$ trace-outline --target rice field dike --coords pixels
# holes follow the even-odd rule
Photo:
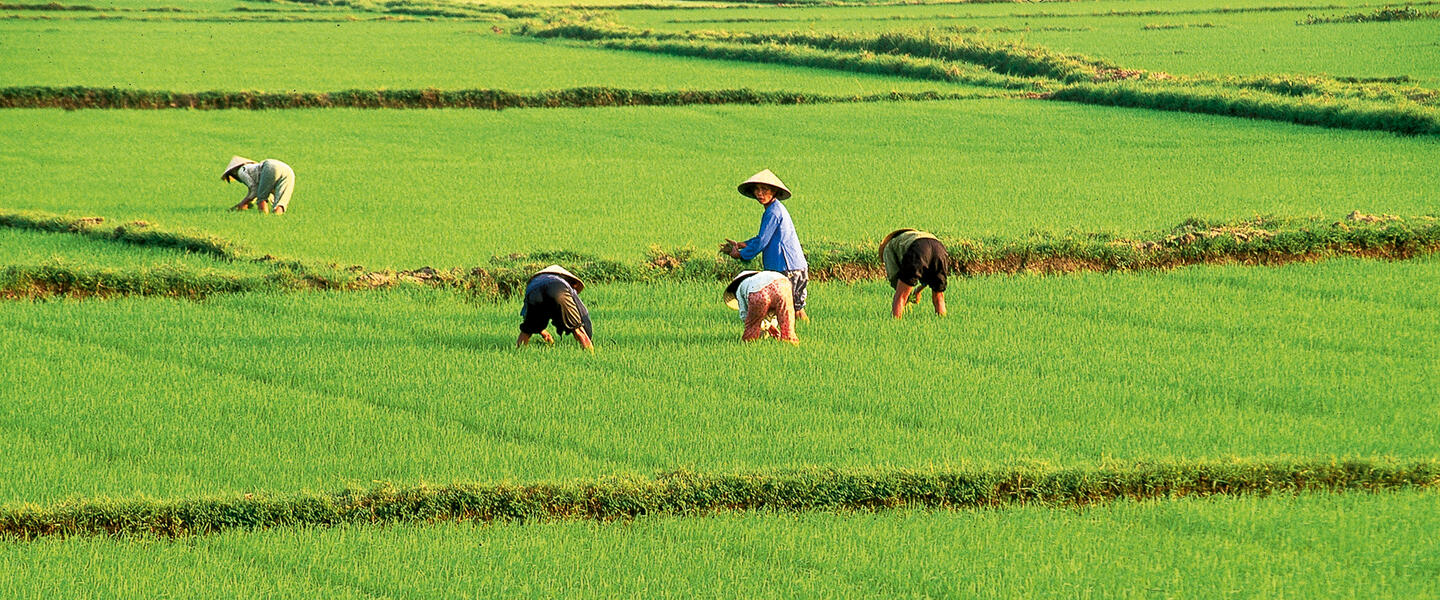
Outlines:
[[[844,0],[66,0],[0,3],[0,387],[0,598],[499,597],[1256,597],[1423,598],[1440,596],[1440,359],[1440,43],[1440,1],[1389,4],[1366,0],[1112,0],[1062,1]],[[735,184],[766,167],[779,175],[810,269],[808,320],[797,324],[800,345],[740,341],[742,323],[720,298],[726,282],[748,265],[714,252],[719,241],[752,235],[761,210]],[[878,242],[901,226],[934,232],[950,258],[947,317],[920,305],[894,320]],[[553,263],[579,276],[594,325],[593,352],[568,339],[515,347],[522,292],[532,273]],[[246,188],[216,181],[230,155],[281,159],[295,170],[295,197],[283,216],[231,210]]]

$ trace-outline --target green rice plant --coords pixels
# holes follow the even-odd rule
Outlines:
[[[936,59],[977,65],[1000,75],[1016,77],[1041,77],[1063,81],[1092,80],[1103,70],[1116,68],[1107,62],[1085,57],[1071,57],[1042,48],[941,34],[937,31],[913,32],[890,32],[879,34],[844,34],[801,32],[766,33],[708,31],[680,33],[669,33],[635,29],[611,23],[592,21],[579,22],[561,20],[541,23],[525,22],[516,33],[533,37],[590,40],[652,39],[663,42],[717,42],[752,45],[777,45],[793,49],[798,46],[807,46],[821,50],[901,56],[917,59]],[[797,57],[794,64],[806,64],[805,59]]]
[[[1061,52],[1117,60],[1132,69],[1190,75],[1209,74],[1240,75],[1280,73],[1340,75],[1365,78],[1407,76],[1431,88],[1440,87],[1440,65],[1426,48],[1435,35],[1429,21],[1394,22],[1384,27],[1327,27],[1296,30],[1295,21],[1309,13],[1328,10],[1369,10],[1382,7],[1383,3],[1313,3],[1220,7],[1201,3],[1165,1],[1138,11],[1083,3],[1049,3],[1026,9],[1011,5],[935,6],[927,5],[887,8],[809,8],[736,10],[714,9],[677,18],[664,11],[618,13],[613,17],[629,26],[669,31],[697,27],[699,22],[730,23],[727,27],[755,32],[803,29],[844,34],[885,31],[905,22],[921,28],[972,27],[992,39],[1016,41]],[[1205,16],[1216,28],[1186,28],[1167,35],[1165,44],[1155,44],[1154,32],[1142,29],[1160,18],[1173,20],[1189,16]],[[1336,53],[1335,47],[1364,48],[1361,52]],[[1412,3],[1413,7],[1425,11],[1435,3]],[[1056,27],[1081,28],[1085,31],[1058,31]]]
[[[1388,84],[1372,84],[1369,91],[1331,80],[1326,87],[1346,89],[1345,98],[1364,97],[1365,102],[1335,102],[1328,96],[1316,96],[1315,86],[1283,86],[1288,96],[1258,95],[1245,92],[1278,88],[1275,81],[1250,80],[1237,83],[1221,79],[1182,79],[1120,68],[1105,61],[1012,44],[1007,46],[954,37],[898,32],[869,35],[725,32],[667,33],[594,22],[525,23],[517,32],[528,36],[594,40],[604,47],[755,62],[780,62],[824,68],[893,74],[908,77],[1010,87],[1027,85],[1013,76],[1043,78],[1028,82],[1029,89],[1047,89],[1049,80],[1071,84],[1070,88],[1045,97],[1067,101],[1278,120],[1300,124],[1357,129],[1375,129],[1413,135],[1440,132],[1440,113],[1430,115],[1411,98],[1434,99],[1440,92],[1416,89],[1382,90]],[[976,65],[999,75],[965,73],[948,62],[929,62],[935,58]],[[1102,86],[1090,82],[1127,81],[1125,85]],[[839,51],[853,54],[824,54]]]
[[[753,89],[757,91],[842,96],[955,90],[957,86],[925,81],[769,65],[684,59],[544,43],[494,33],[488,25],[443,20],[435,22],[159,22],[142,25],[123,22],[68,22],[59,27],[40,23],[0,22],[0,35],[8,42],[0,47],[0,87],[81,87],[122,90],[171,90],[190,94],[205,90],[245,90],[282,95],[350,90],[496,89],[529,95],[553,90],[589,87],[651,91]],[[252,49],[249,61],[223,61],[227,40],[263,35],[268,43]],[[302,61],[314,68],[277,70],[267,65],[290,60]],[[329,19],[354,17],[350,14],[304,13],[297,16]],[[164,41],[137,33],[136,27],[164,34]],[[447,53],[434,53],[435,39],[446,39]],[[351,59],[360,55],[370,56],[364,62]],[[388,51],[376,54],[372,49],[382,46]],[[218,15],[229,20],[243,15]]]
[[[110,298],[129,295],[160,295],[199,299],[216,294],[264,290],[277,291],[315,287],[323,279],[307,276],[307,272],[326,273],[324,268],[305,268],[285,262],[238,260],[187,250],[182,246],[133,246],[105,236],[57,235],[39,230],[6,227],[0,230],[0,252],[5,264],[0,266],[0,296],[9,299],[43,299],[59,296],[82,298]],[[65,222],[61,217],[52,222]]]
[[[774,169],[797,193],[788,205],[807,250],[869,245],[899,226],[917,227],[948,238],[1015,240],[1030,232],[1110,232],[1149,240],[1192,214],[1228,220],[1247,215],[1325,216],[1327,226],[1353,211],[1414,216],[1436,213],[1430,190],[1440,182],[1430,165],[1431,140],[1385,134],[1299,128],[1273,123],[1208,118],[1194,114],[1120,110],[1070,103],[978,99],[952,102],[759,106],[743,105],[525,111],[374,111],[351,109],[268,111],[0,111],[0,136],[23,141],[24,154],[0,155],[0,172],[35,172],[25,155],[45,157],[44,177],[26,177],[0,190],[0,206],[107,218],[104,228],[140,219],[166,230],[212,235],[261,255],[374,270],[487,266],[491,257],[565,250],[629,264],[642,262],[650,246],[712,250],[722,239],[753,235],[760,211],[734,191],[736,182],[763,166]],[[224,211],[245,193],[241,186],[217,181],[229,154],[279,158],[294,166],[301,181],[291,213],[277,219]],[[553,206],[581,206],[586,231],[539,226],[554,220]],[[732,134],[738,125],[765,141],[738,153]],[[222,149],[206,136],[217,129],[234,133],[235,141]],[[906,161],[914,168],[899,172],[875,162],[878,155]],[[384,163],[396,177],[366,178],[366,165]],[[1237,145],[1258,149],[1251,159],[1237,163],[1228,153]],[[514,140],[543,134],[553,142],[517,148]],[[133,193],[113,194],[116,181],[130,181]],[[292,134],[279,142],[265,135],[277,127]],[[602,157],[581,148],[615,149]],[[1142,132],[1167,132],[1162,141]]]
[[[703,518],[656,516],[613,522],[563,522],[477,526],[469,524],[401,525],[235,531],[181,541],[85,537],[0,544],[0,594],[19,600],[50,598],[81,589],[103,596],[234,595],[287,599],[373,595],[413,598],[447,594],[462,596],[560,596],[586,598],[655,596],[776,598],[838,596],[861,598],[930,597],[1071,597],[1079,589],[1114,598],[1144,598],[1164,593],[1184,598],[1233,595],[1322,597],[1351,594],[1380,598],[1431,597],[1440,591],[1432,573],[1437,561],[1431,515],[1440,507],[1440,495],[1425,491],[1376,494],[1302,494],[1294,496],[1189,498],[1170,501],[1120,502],[1071,511],[1029,506],[981,511],[903,511],[722,514]]]
[[[1002,76],[959,65],[926,59],[918,59],[901,56],[879,55],[866,52],[842,52],[821,50],[806,46],[789,46],[770,43],[756,44],[735,44],[689,41],[656,41],[636,39],[604,40],[598,44],[606,48],[749,62],[772,63],[884,75],[894,75],[912,78],[1011,89],[1044,89],[1037,82]]]
[[[97,239],[114,241],[137,246],[149,246],[174,249],[208,255],[227,260],[248,259],[248,252],[228,241],[212,235],[163,230],[143,221],[136,221],[111,227],[102,225],[104,217],[73,217],[34,211],[0,211],[0,227],[5,227],[50,232],[76,233]]]
[[[67,296],[76,298],[130,296],[169,296],[198,299],[216,294],[281,289],[298,285],[298,281],[289,281],[273,276],[241,276],[213,270],[196,270],[166,265],[125,270],[79,267],[58,262],[27,266],[11,265],[0,267],[0,298],[11,299],[47,298],[55,296]]]
[[[1162,275],[1083,274],[1071,277],[951,278],[946,319],[921,308],[897,322],[887,315],[891,289],[885,282],[813,283],[799,348],[775,343],[741,344],[737,314],[720,304],[721,282],[598,283],[582,292],[595,322],[595,353],[582,353],[571,340],[516,349],[519,301],[479,302],[446,291],[403,287],[371,293],[218,294],[199,302],[150,297],[6,304],[0,338],[0,417],[15,433],[0,439],[1,506],[27,502],[53,506],[68,498],[256,498],[392,482],[398,488],[455,483],[573,482],[608,477],[649,480],[661,472],[748,473],[795,469],[997,471],[1026,467],[1092,470],[1118,465],[1243,461],[1277,463],[1360,459],[1433,460],[1438,415],[1415,405],[1435,381],[1437,260],[1433,257],[1405,262],[1341,260],[1264,269],[1235,266],[1179,269]],[[718,356],[745,352],[743,387],[733,370],[714,368]],[[885,359],[898,343],[923,345],[904,360]],[[127,436],[115,436],[110,422],[128,422]]]
[[[510,18],[529,18],[544,17],[556,12],[556,10],[501,4],[479,4],[471,2],[451,2],[431,0],[283,0],[284,3],[326,7],[344,8],[367,12],[421,16],[460,18],[500,14]]]
[[[1298,124],[1337,128],[1386,131],[1407,135],[1431,135],[1440,133],[1440,111],[1414,102],[1381,103],[1348,98],[1292,97],[1252,90],[1216,88],[1180,84],[1121,82],[1074,84],[1047,94],[1046,98],[1063,101],[1231,116],[1289,122]]]
[[[0,211],[0,227],[15,231],[76,234],[102,244],[115,243],[159,253],[154,260],[134,264],[133,257],[124,257],[125,268],[115,268],[115,254],[100,252],[103,257],[96,265],[94,246],[72,247],[70,252],[35,264],[8,264],[0,277],[0,295],[9,298],[43,298],[52,296],[105,297],[132,295],[158,295],[200,298],[215,294],[262,290],[345,289],[358,286],[354,273],[323,265],[311,265],[252,252],[217,236],[199,233],[171,231],[138,221],[109,228],[101,217],[74,217],[30,211]],[[211,260],[192,260],[193,255]],[[35,245],[35,239],[22,240]]]

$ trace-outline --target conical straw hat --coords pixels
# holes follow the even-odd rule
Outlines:
[[[726,305],[732,309],[738,310],[738,301],[736,295],[739,284],[745,279],[757,274],[761,271],[745,270],[735,276],[724,291],[722,295],[722,299]]]
[[[232,157],[221,177],[221,181],[228,181],[232,176],[234,171],[240,167],[248,164],[252,164],[257,162],[237,155]]]
[[[755,198],[753,191],[755,184],[762,183],[777,189],[775,199],[783,201],[791,197],[791,192],[779,179],[775,174],[768,169],[765,169],[751,177],[736,188],[743,195],[751,198]]]
[[[552,274],[560,276],[568,281],[577,292],[583,291],[584,285],[582,281],[577,277],[564,268],[558,265],[550,265],[532,275],[531,280],[538,276],[545,274]]]
[[[917,231],[912,228],[901,228],[890,233],[883,238],[879,245],[879,253],[882,259],[884,255],[885,247],[888,243],[890,241],[897,236],[906,232],[913,231]]]

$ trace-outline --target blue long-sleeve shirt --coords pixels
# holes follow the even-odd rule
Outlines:
[[[766,206],[761,220],[759,232],[756,236],[746,241],[746,246],[740,249],[740,255],[743,260],[751,260],[758,255],[763,255],[763,265],[766,270],[777,271],[807,270],[808,266],[791,218],[781,201],[775,200]]]

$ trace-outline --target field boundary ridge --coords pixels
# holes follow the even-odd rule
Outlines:
[[[1305,19],[1297,21],[1297,25],[1342,24],[1351,23],[1369,23],[1426,20],[1440,20],[1440,10],[1432,11],[1420,11],[1415,9],[1413,4],[1407,4],[1398,8],[1392,5],[1387,5],[1367,13],[1362,12],[1333,16],[1320,16],[1308,15]]]
[[[113,243],[152,249],[167,249],[213,258],[221,268],[209,268],[172,264],[123,269],[110,268],[53,260],[40,264],[18,264],[0,265],[0,300],[39,299],[59,296],[77,298],[105,298],[121,296],[168,296],[198,299],[214,294],[269,290],[327,289],[338,287],[324,271],[297,261],[257,253],[223,238],[203,232],[175,231],[157,227],[145,221],[133,221],[109,226],[104,217],[73,217],[37,211],[0,211],[0,227],[49,233],[78,235],[103,243]],[[263,263],[271,269],[262,274],[225,272],[223,265],[237,262]]]
[[[132,295],[164,295],[196,298],[215,293],[274,290],[366,290],[415,285],[459,290],[486,301],[504,301],[522,291],[532,273],[548,264],[561,264],[590,283],[648,283],[666,281],[727,281],[743,266],[729,257],[691,247],[669,248],[652,245],[643,261],[619,261],[571,251],[549,251],[492,256],[487,264],[471,267],[370,270],[360,265],[320,264],[259,254],[210,234],[168,231],[140,221],[108,227],[102,217],[70,217],[48,213],[0,211],[0,227],[84,235],[98,241],[175,249],[214,257],[221,261],[262,263],[272,269],[266,276],[234,275],[177,266],[125,271],[63,264],[11,265],[0,270],[0,298],[101,297]],[[1019,237],[969,238],[940,234],[949,251],[953,273],[963,276],[1164,270],[1199,264],[1279,265],[1345,256],[1395,260],[1408,259],[1440,251],[1440,216],[1405,217],[1353,212],[1341,219],[1260,217],[1229,221],[1189,218],[1172,229],[1132,235],[1097,232],[1035,232]],[[883,279],[886,275],[875,242],[848,243],[818,241],[805,245],[813,281],[853,281]]]
[[[1089,104],[1236,117],[1344,129],[1382,131],[1405,135],[1440,135],[1440,91],[1392,79],[1346,79],[1322,75],[1186,76],[1124,68],[1106,60],[1010,41],[993,41],[937,30],[868,33],[688,31],[670,32],[624,26],[589,15],[570,15],[562,18],[521,20],[509,29],[512,34],[544,39],[564,39],[610,49],[743,62],[766,63],[894,76],[1027,92],[1019,97]]]
[[[76,86],[70,87],[23,86],[0,88],[0,109],[137,109],[252,110],[350,108],[371,109],[472,109],[495,110],[530,108],[571,108],[710,105],[790,105],[848,103],[933,101],[1007,97],[1005,93],[927,91],[845,95],[781,91],[758,91],[745,88],[730,89],[666,91],[603,87],[579,87],[527,93],[495,89],[444,90],[438,89],[361,89],[326,92],[203,91],[184,92]]]
[[[909,508],[964,510],[1026,505],[1076,507],[1121,500],[1150,500],[1219,496],[1293,494],[1315,492],[1376,492],[1405,489],[1434,489],[1440,485],[1440,461],[1422,461],[1305,459],[1299,460],[1149,463],[1093,468],[1018,468],[935,470],[890,469],[860,470],[814,469],[768,473],[711,474],[677,471],[653,478],[609,478],[561,483],[423,485],[403,488],[385,484],[369,489],[348,489],[333,493],[248,494],[189,499],[78,499],[49,506],[13,505],[0,509],[0,537],[12,540],[96,535],[170,538],[218,533],[226,530],[371,524],[458,522],[528,522],[558,520],[618,520],[650,515],[689,516],[741,511],[872,511]]]

